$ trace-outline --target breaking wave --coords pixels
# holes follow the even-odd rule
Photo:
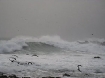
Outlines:
[[[29,46],[24,48],[26,49],[24,50],[28,50],[36,52],[38,51],[41,52],[56,52],[61,51],[61,48],[58,47],[51,44],[44,43],[40,42],[27,42],[25,43]]]
[[[47,51],[48,52],[55,52],[53,51],[57,52],[60,51],[77,52],[81,52],[96,53],[105,53],[105,39],[90,39],[82,41],[69,42],[67,41],[62,40],[59,36],[43,36],[39,38],[32,37],[28,37],[20,36],[22,37],[17,37],[13,38],[10,40],[0,40],[0,53],[9,53],[16,52],[20,50],[23,50],[24,49],[29,51],[30,50],[45,52]]]

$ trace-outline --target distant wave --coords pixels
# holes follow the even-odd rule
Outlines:
[[[82,41],[79,40],[74,42],[70,42],[62,40],[59,36],[43,36],[39,38],[32,37],[28,37],[20,36],[22,37],[17,37],[13,38],[10,40],[1,40],[0,43],[0,53],[7,53],[16,52],[16,51],[24,49],[27,50],[31,49],[35,51],[40,51],[44,52],[46,51],[50,52],[63,50],[64,51],[80,52],[84,52],[95,53],[105,53],[105,39],[89,39]]]

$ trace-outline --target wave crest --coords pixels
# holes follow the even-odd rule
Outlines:
[[[32,37],[28,37],[20,36],[22,37],[17,37],[10,39],[12,40],[4,41],[0,41],[0,53],[13,52],[17,50],[19,50],[23,49],[24,46],[29,47],[27,48],[33,49],[37,51],[51,51],[55,50],[53,51],[59,51],[57,50],[62,49],[66,51],[82,52],[98,53],[105,53],[105,39],[90,39],[82,41],[78,40],[80,41],[70,42],[62,40],[59,36],[43,36],[39,38]]]

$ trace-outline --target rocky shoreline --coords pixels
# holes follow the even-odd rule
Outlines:
[[[4,73],[0,72],[0,78],[32,78],[30,77],[19,77],[14,74],[9,75]],[[49,76],[45,77],[41,77],[44,78],[62,78],[60,77],[56,77]]]
[[[31,77],[18,77],[16,75],[13,74],[12,75],[4,75],[4,74],[0,75],[0,78],[31,78]],[[61,78],[61,77],[52,77],[52,76],[48,76],[48,77],[42,77],[42,78]],[[1,74],[1,73],[0,73]]]
[[[43,76],[37,77],[39,76],[35,77],[30,77],[26,76],[24,77],[20,77],[14,74],[7,74],[0,72],[0,78],[105,78],[105,73],[96,73],[98,74],[94,73],[93,74],[87,73],[73,73],[75,74],[71,73],[62,73],[62,75],[56,76],[58,75],[54,76],[52,75],[51,77],[50,75],[48,76],[49,75]]]
[[[0,78],[20,78],[15,75],[14,74],[8,75],[4,73],[0,72]]]

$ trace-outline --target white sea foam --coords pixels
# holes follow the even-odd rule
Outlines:
[[[10,40],[6,41],[2,40],[1,42],[0,40],[0,53],[8,52],[12,52],[16,50],[21,50],[23,46],[25,46],[29,47],[27,43],[26,45],[26,42],[34,42],[34,43],[38,42],[43,44],[43,43],[50,45],[54,45],[56,48],[56,46],[62,48],[66,51],[67,51],[65,54],[65,52],[49,54],[38,54],[38,57],[34,56],[31,55],[33,54],[25,55],[27,54],[0,54],[0,72],[2,72],[8,74],[15,74],[20,77],[29,77],[34,78],[38,77],[40,78],[49,76],[54,77],[52,76],[56,77],[55,76],[64,78],[66,77],[63,77],[63,74],[66,73],[70,74],[71,77],[80,78],[90,77],[94,78],[98,77],[99,78],[105,77],[105,46],[104,44],[105,40],[103,39],[91,39],[82,41],[68,42],[63,40],[58,36],[44,36],[40,38],[28,37],[16,37]],[[16,58],[16,61],[12,62],[9,60],[11,57]],[[83,72],[79,72],[77,67],[78,65],[82,65],[83,66],[79,69]],[[32,65],[28,65],[28,62],[32,62],[33,63]],[[94,58],[95,56],[99,56],[101,58]],[[93,54],[88,54],[90,53],[95,53]],[[17,57],[19,58],[15,57],[15,56],[19,56]],[[103,54],[104,52],[104,56]],[[16,55],[14,56],[12,55]],[[20,63],[17,63],[18,62]]]
[[[69,51],[79,52],[83,52],[96,53],[105,53],[105,45],[102,45],[102,43],[105,43],[105,40],[103,39],[90,39],[82,41],[69,42],[67,41],[62,40],[59,36],[43,36],[39,38],[31,37],[26,37],[22,36],[20,37],[16,37],[11,39],[11,40],[6,41],[2,40],[4,41],[0,41],[0,53],[11,52],[18,50],[21,50],[23,46],[29,46],[24,42],[40,42],[45,43],[50,45],[54,45],[56,47],[62,48]]]
[[[12,40],[5,41],[1,41],[0,44],[0,53],[4,53],[11,52],[18,50],[21,50],[23,46],[27,46],[27,45],[23,40],[17,39],[10,39]]]

